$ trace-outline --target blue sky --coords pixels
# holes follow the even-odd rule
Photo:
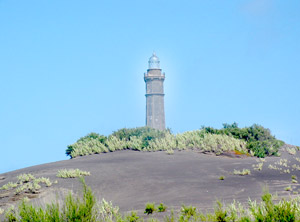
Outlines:
[[[11,0],[0,0],[0,146],[1,152],[0,173],[38,164],[66,159],[65,152],[67,145],[74,143],[78,138],[92,132],[107,135],[120,128],[143,126],[145,122],[145,86],[143,75],[147,68],[147,62],[154,49],[161,61],[161,67],[166,74],[165,87],[165,102],[166,124],[175,133],[198,129],[203,125],[221,128],[222,124],[236,122],[242,127],[257,123],[269,128],[276,137],[292,144],[300,145],[300,106],[299,102],[300,88],[300,2],[295,0],[286,1],[264,0],[224,1],[220,0],[202,1],[155,0],[151,1],[137,0],[88,1],[34,0],[21,1]]]

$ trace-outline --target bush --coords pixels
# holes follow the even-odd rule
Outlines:
[[[49,187],[53,184],[52,183],[49,178],[42,177],[40,178],[36,178],[35,181],[37,183],[43,183],[48,187]]]
[[[38,193],[41,187],[37,181],[33,181],[28,183],[22,184],[16,189],[15,193],[18,194],[23,193],[21,192],[37,193]]]
[[[196,215],[197,211],[195,207],[191,206],[187,206],[183,205],[182,204],[181,211],[180,210],[181,214],[179,220],[180,221],[189,221],[190,218]]]
[[[262,200],[263,202],[259,205],[256,204],[256,202],[250,202],[250,210],[252,214],[256,221],[296,221],[296,219],[297,207],[298,203],[293,201],[289,201],[283,200],[276,204],[273,203],[272,196],[271,194],[267,192],[262,195]]]
[[[215,208],[215,213],[216,221],[222,222],[226,222],[227,221],[226,219],[227,215],[227,211],[223,209],[223,207],[220,201],[217,201],[217,204]]]
[[[17,180],[19,180],[15,183],[11,182],[9,182],[1,187],[0,190],[6,190],[15,189],[15,194],[17,194],[17,195],[23,192],[28,193],[38,193],[41,188],[40,182],[41,183],[43,183],[47,186],[45,187],[49,187],[53,184],[52,183],[49,178],[42,177],[38,178],[36,178],[31,174],[21,174],[17,176]]]
[[[62,205],[58,202],[50,204],[46,204],[44,208],[30,204],[27,200],[23,200],[16,209],[12,207],[6,211],[5,215],[6,221],[12,222],[13,221],[37,221],[46,222],[51,221],[55,222],[66,221],[77,221],[92,222],[96,221],[107,222],[134,222],[143,221],[143,219],[138,216],[136,212],[132,211],[130,215],[122,216],[118,211],[118,207],[114,207],[111,203],[102,200],[99,209],[96,204],[96,199],[93,193],[89,187],[87,187],[83,179],[81,178],[83,188],[82,197],[75,197],[70,193],[64,200]],[[300,210],[299,206],[300,202],[300,198],[291,199],[287,200],[283,199],[274,204],[272,196],[269,192],[265,191],[261,198],[262,202],[258,203],[250,200],[248,202],[248,208],[244,207],[241,203],[235,201],[227,206],[217,202],[213,212],[204,214],[198,212],[195,207],[182,205],[179,215],[176,217],[173,210],[171,211],[170,215],[165,217],[165,221],[171,222],[180,221],[178,222],[197,221],[268,221],[272,222],[279,221],[300,221]],[[155,209],[154,203],[150,203],[151,206],[147,207],[152,210]],[[152,218],[149,221],[159,221]]]
[[[149,145],[145,149],[149,151],[161,151],[166,150],[164,151],[171,150],[172,150],[176,148],[176,141],[175,136],[169,133],[166,133],[165,137],[161,138],[154,139],[150,141],[149,140]]]
[[[35,179],[35,177],[31,174],[22,174],[18,176],[17,175],[18,182],[21,183],[26,183],[31,181]]]
[[[74,198],[71,194],[71,193],[66,197],[62,211],[61,218],[64,218],[60,221],[96,221],[96,213],[95,209],[96,199],[93,194],[90,188],[86,186],[86,185],[83,179],[81,177],[81,181],[83,186],[83,195],[82,199],[78,198]]]
[[[292,191],[292,187],[290,186],[288,186],[283,189],[286,191]]]
[[[136,137],[137,136],[133,136],[127,141],[126,142],[126,148],[133,150],[137,150],[141,151],[143,148],[143,143],[142,138]]]
[[[156,211],[155,204],[156,203],[147,203],[145,209],[144,213],[148,215],[151,214]]]
[[[225,176],[221,176],[220,175],[219,180],[224,180],[225,178]]]
[[[160,203],[158,207],[157,206],[158,212],[165,212],[167,208],[163,203]]]
[[[205,133],[201,130],[197,130],[195,131],[191,131],[176,135],[177,148],[180,149],[196,149],[201,150],[204,152],[212,152],[218,155],[222,154],[223,152],[232,151],[238,151],[242,153],[247,153],[246,144],[245,142],[226,135],[221,135]]]
[[[60,222],[59,221],[96,221],[95,206],[96,200],[90,188],[86,186],[84,180],[81,180],[83,185],[83,195],[82,199],[78,198],[74,198],[70,193],[65,199],[64,204],[62,207],[57,203],[47,204],[44,209],[40,207],[34,206],[23,200],[19,206],[17,210],[13,209],[9,209],[6,213],[6,217],[7,221],[39,221],[43,222],[54,221]]]
[[[255,156],[262,158],[269,155],[276,155],[280,147],[284,145],[284,142],[276,139],[273,135],[272,137],[270,130],[263,127],[257,124],[251,125],[253,126],[242,128],[238,128],[237,122],[232,124],[223,124],[223,129],[215,129],[211,127],[202,127],[202,130],[207,133],[214,134],[230,135],[237,139],[241,139],[247,142],[247,149],[253,152]]]
[[[235,151],[241,153],[247,153],[246,144],[245,142],[226,135],[217,135],[204,133],[199,130],[187,132],[180,134],[174,135],[167,131],[158,131],[162,134],[158,134],[157,137],[151,136],[151,141],[150,138],[149,133],[157,132],[157,130],[151,131],[151,130],[139,137],[135,136],[128,137],[122,136],[124,133],[124,128],[121,134],[115,133],[117,135],[110,135],[106,140],[105,145],[99,142],[99,140],[95,139],[80,140],[72,145],[72,151],[70,154],[71,158],[78,156],[89,155],[95,153],[111,152],[119,150],[129,149],[143,151],[165,151],[169,154],[173,154],[173,149],[197,149],[206,152],[213,152],[217,155],[227,151]],[[148,146],[144,147],[145,141],[142,140],[146,134]],[[134,135],[133,133],[128,135]]]
[[[122,221],[123,222],[123,221],[126,222],[137,222],[141,221],[139,216],[137,216],[137,213],[133,211],[132,211],[130,215],[125,216],[125,220],[120,220],[120,222]]]
[[[171,134],[170,130],[161,131],[147,127],[132,128],[130,129],[124,128],[112,133],[110,136],[106,137],[95,133],[91,133],[86,136],[79,139],[76,143],[69,145],[65,153],[72,158],[79,156],[88,155],[96,153],[104,153],[127,149],[142,151],[167,151],[168,154],[172,154],[174,149],[182,150],[187,149],[196,149],[205,152],[212,152],[219,155],[225,152],[232,151],[239,154],[253,154],[258,157],[264,157],[268,155],[278,155],[278,150],[284,143],[271,135],[270,130],[256,124],[255,124],[250,127],[238,128],[238,124],[235,123],[231,124],[223,124],[223,129],[215,129],[211,127],[204,127],[200,130],[190,131],[175,135]]]
[[[78,169],[61,169],[63,170],[59,170],[56,176],[62,178],[72,178],[84,176],[89,176],[90,174],[90,172],[86,171],[82,171]]]
[[[163,130],[163,131],[155,129],[148,127],[138,127],[136,128],[129,128],[131,129],[124,128],[117,131],[113,132],[111,136],[114,136],[121,140],[130,141],[132,137],[135,137],[141,139],[142,143],[140,148],[144,148],[148,146],[149,145],[149,141],[165,137],[166,132],[167,133],[170,133],[170,130]]]
[[[71,158],[78,156],[85,155],[87,155],[86,152],[89,152],[89,154],[96,153],[107,152],[107,150],[104,145],[108,137],[95,133],[92,132],[84,137],[81,137],[77,142],[73,144],[68,146],[66,151],[66,155],[71,156]]]
[[[83,141],[79,141],[72,145],[72,151],[69,155],[73,158],[79,156],[89,155],[93,154],[104,153],[109,152],[109,151],[105,144],[102,144],[99,140],[95,139],[89,139],[91,140]]]

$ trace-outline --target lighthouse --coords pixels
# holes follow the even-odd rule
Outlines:
[[[154,52],[153,54],[149,59],[148,64],[148,68],[147,73],[144,74],[144,80],[146,84],[146,126],[156,129],[161,130],[165,130],[165,122],[164,99],[164,85],[165,75],[162,71],[160,67],[160,61]]]

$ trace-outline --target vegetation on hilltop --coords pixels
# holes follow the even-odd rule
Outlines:
[[[81,138],[75,143],[68,146],[66,153],[68,155],[72,158],[79,156],[88,155],[96,153],[103,153],[126,149],[142,151],[171,151],[175,149],[181,150],[188,149],[196,149],[205,152],[212,152],[218,155],[227,151],[237,151],[244,154],[248,153],[245,142],[227,135],[208,134],[203,132],[203,130],[198,130],[186,132],[181,134],[173,135],[169,130],[161,131],[147,127],[139,127],[141,128],[129,129],[122,129],[105,138],[101,135],[93,133]]]
[[[113,132],[111,136],[115,136],[117,138],[121,140],[129,141],[133,138],[135,137],[140,139],[142,143],[141,144],[141,148],[145,148],[145,147],[149,146],[149,141],[156,139],[164,138],[167,134],[171,134],[171,130],[169,129],[162,131],[158,130],[148,127],[138,127],[136,128],[132,128],[126,129],[128,128],[123,128],[117,131]]]
[[[142,151],[167,151],[170,155],[175,150],[195,149],[204,152],[211,152],[217,155],[230,151],[235,151],[236,153],[253,155],[259,157],[264,157],[270,155],[277,155],[279,149],[284,143],[272,136],[270,130],[256,124],[249,127],[241,128],[238,127],[237,123],[231,124],[223,124],[223,129],[217,129],[210,127],[203,127],[199,130],[185,132],[174,135],[169,129],[167,130],[161,131],[147,127],[131,128],[130,129],[124,128],[114,132],[107,137],[96,133],[91,133],[86,136],[79,139],[76,143],[69,145],[65,153],[72,158],[79,156],[101,153],[112,152],[118,150],[128,149]]]
[[[71,152],[80,148],[80,149],[87,150],[91,150],[91,153],[97,153],[97,150],[102,148],[105,143],[106,143],[107,137],[102,135],[96,134],[98,133],[91,133],[77,140],[77,142],[73,144],[68,146],[66,151],[66,155],[72,156],[71,153]]]
[[[272,135],[270,130],[261,126],[257,124],[251,125],[253,126],[243,128],[239,128],[237,123],[231,124],[223,124],[223,129],[217,129],[210,127],[202,127],[202,130],[206,133],[216,134],[221,135],[228,135],[233,137],[237,139],[241,139],[247,142],[246,146],[248,150],[254,153],[254,156],[261,157],[272,155],[277,155],[279,148],[284,145],[283,141],[278,140]]]

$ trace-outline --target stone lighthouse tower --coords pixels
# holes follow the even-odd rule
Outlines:
[[[165,79],[165,75],[160,68],[160,62],[158,58],[154,52],[149,61],[149,66],[147,71],[144,75],[144,79],[146,84],[146,126],[160,130],[165,130],[165,123],[164,100],[164,89],[163,84]]]

